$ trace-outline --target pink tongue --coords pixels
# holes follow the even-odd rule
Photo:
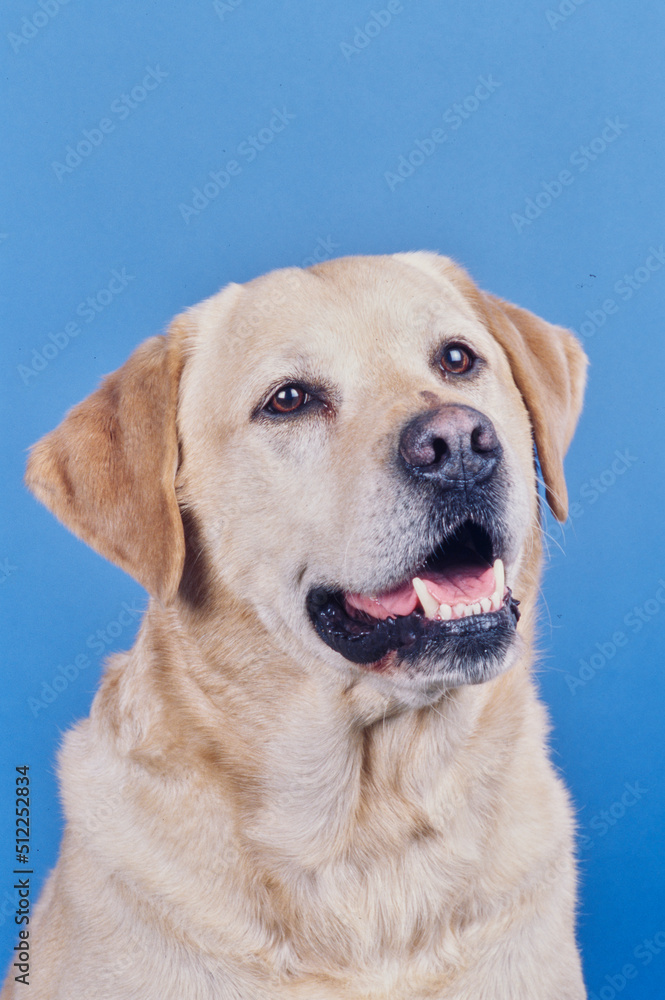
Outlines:
[[[459,603],[466,604],[477,602],[485,597],[490,598],[495,588],[494,568],[465,563],[457,566],[451,566],[444,572],[421,573],[420,577],[426,584],[428,590],[437,601],[452,606]],[[383,620],[389,617],[410,615],[415,610],[419,602],[410,580],[393,590],[384,592],[373,596],[346,593],[345,597],[348,606],[365,612],[375,618]]]

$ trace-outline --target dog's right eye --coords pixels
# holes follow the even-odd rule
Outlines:
[[[287,414],[292,413],[304,406],[311,398],[303,388],[295,384],[290,384],[281,388],[275,392],[266,405],[265,408],[268,412],[278,414]]]
[[[457,375],[465,374],[471,370],[474,366],[475,356],[465,345],[458,343],[453,343],[445,346],[441,354],[439,361],[439,365],[444,372]]]

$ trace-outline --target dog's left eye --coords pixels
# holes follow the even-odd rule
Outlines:
[[[446,372],[453,374],[464,374],[471,370],[475,361],[475,356],[468,348],[461,344],[456,343],[446,345],[441,353],[439,363],[441,368]]]
[[[311,398],[307,392],[301,387],[295,384],[290,384],[281,388],[275,392],[266,405],[265,409],[269,412],[279,414],[287,414],[292,413],[304,406]]]

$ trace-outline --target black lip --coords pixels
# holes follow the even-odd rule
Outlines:
[[[445,621],[427,619],[419,610],[407,616],[399,616],[382,620],[361,621],[353,618],[345,610],[343,592],[320,587],[310,589],[306,603],[309,617],[319,637],[331,648],[352,662],[364,665],[376,665],[380,668],[381,662],[394,650],[406,661],[414,661],[426,655],[430,657],[437,654],[456,661],[462,657],[470,661],[492,658],[496,659],[505,653],[512,640],[519,617],[518,603],[509,590],[499,611]]]

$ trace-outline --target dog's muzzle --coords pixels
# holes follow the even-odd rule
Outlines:
[[[320,639],[350,661],[381,670],[395,651],[401,660],[415,662],[424,657],[430,667],[434,659],[454,661],[456,671],[464,660],[474,678],[483,679],[482,660],[499,660],[510,645],[519,616],[516,602],[506,581],[504,562],[506,543],[504,524],[505,490],[500,477],[502,450],[491,420],[468,406],[450,405],[426,412],[411,420],[401,432],[396,457],[399,477],[413,497],[413,510],[427,509],[426,524],[420,525],[424,536],[436,539],[434,546],[418,562],[393,575],[389,586],[361,592],[323,584],[310,589],[306,602],[309,617]]]

